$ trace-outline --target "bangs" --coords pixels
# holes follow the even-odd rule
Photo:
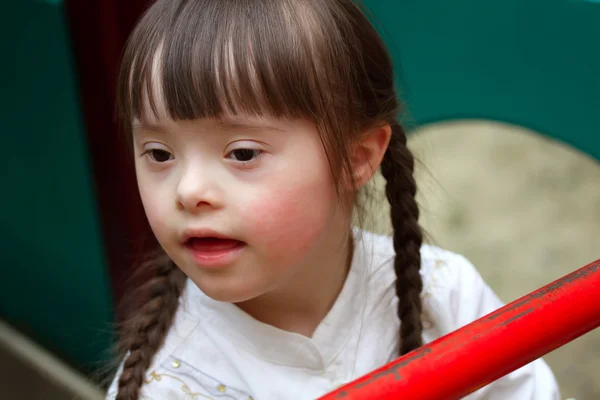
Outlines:
[[[160,1],[149,9],[134,31],[127,45],[122,64],[118,94],[118,105],[121,117],[127,127],[134,119],[165,118],[176,120],[190,120],[202,118],[214,118],[224,115],[248,115],[293,118],[306,118],[316,122],[335,119],[350,122],[352,104],[360,104],[351,88],[355,87],[349,46],[340,45],[344,40],[333,16],[343,14],[319,9],[317,4],[291,0],[220,1],[198,0]],[[334,7],[336,2],[331,2],[328,7]]]

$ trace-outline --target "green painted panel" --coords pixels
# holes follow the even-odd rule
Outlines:
[[[409,105],[412,119],[418,124],[456,118],[483,118],[503,121],[523,126],[566,142],[600,159],[600,95],[600,54],[598,43],[600,36],[600,3],[572,0],[493,0],[489,1],[469,0],[364,0],[390,47],[399,72],[400,86]]]
[[[112,320],[111,303],[107,273],[96,212],[95,196],[77,95],[62,6],[56,2],[50,3],[31,0],[21,0],[4,7],[0,17],[0,74],[1,78],[0,111],[3,157],[1,179],[3,186],[0,210],[2,269],[0,284],[0,318],[5,319],[75,366],[84,370],[91,369],[111,340],[110,327]]]

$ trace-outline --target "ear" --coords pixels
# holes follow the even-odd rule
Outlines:
[[[351,149],[350,159],[354,176],[352,189],[358,190],[366,184],[373,176],[379,167],[389,144],[392,132],[390,125],[386,123],[365,131],[353,145]]]

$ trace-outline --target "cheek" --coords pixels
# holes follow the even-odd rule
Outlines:
[[[143,173],[138,171],[137,174],[137,180],[139,192],[147,219],[157,239],[162,242],[163,237],[167,230],[165,223],[168,219],[164,217],[165,207],[164,191],[157,190],[160,186]]]
[[[261,246],[273,262],[283,262],[287,259],[300,257],[321,241],[326,232],[334,213],[337,202],[333,185],[326,179],[316,179],[312,181],[297,182],[288,182],[286,186],[280,184],[270,190],[268,195],[264,194],[249,204],[245,211],[249,221],[252,225],[247,227],[254,237],[259,238]]]
[[[296,136],[291,136],[286,150],[270,168],[271,173],[263,182],[264,184],[245,205],[245,219],[253,225],[246,225],[247,231],[252,233],[264,254],[274,263],[288,264],[301,259],[319,244],[323,242],[334,219],[338,205],[338,200],[329,164],[316,132],[301,132]]]

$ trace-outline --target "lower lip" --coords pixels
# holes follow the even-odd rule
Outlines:
[[[186,246],[186,247],[198,265],[205,268],[215,268],[224,267],[228,265],[236,259],[245,247],[245,243],[240,243],[233,247],[216,251],[205,251],[196,249],[190,246]]]

